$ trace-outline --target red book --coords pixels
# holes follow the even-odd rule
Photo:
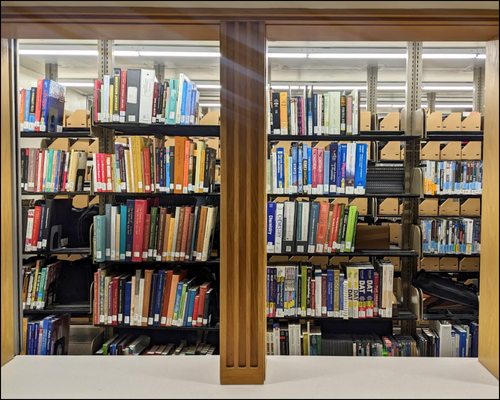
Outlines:
[[[334,229],[333,238],[333,242],[336,245],[337,240],[338,236],[339,225],[341,210],[342,212],[342,208],[341,204],[338,204],[337,207],[336,214],[334,222]],[[332,251],[336,252],[338,249],[336,248]]]
[[[98,271],[94,272],[94,289],[93,310],[93,324],[98,326],[99,322],[99,273]]]
[[[106,178],[106,154],[102,153],[101,154],[100,161],[101,181],[100,179],[102,192],[106,192],[107,191]]]
[[[322,291],[321,304],[321,316],[326,318],[327,314],[327,275],[323,270],[321,277],[321,287]]]
[[[40,176],[39,171],[40,154],[40,150],[35,150],[36,155],[35,160],[35,178],[34,176],[35,191],[41,191],[41,186],[39,186],[39,174]]]
[[[197,326],[202,326],[203,322],[204,306],[206,294],[207,290],[210,288],[211,284],[210,282],[205,282],[200,286],[199,295],[199,304],[197,314]]]
[[[189,225],[190,215],[192,211],[192,206],[186,206],[185,209],[184,214],[183,221],[179,221],[179,223],[183,223],[182,233],[179,262],[180,261],[185,261],[186,259],[186,251],[188,235]]]
[[[63,169],[63,179],[61,191],[66,191],[66,186],[68,171],[69,167],[70,155],[71,154],[68,150],[66,153],[65,151],[65,159]],[[42,166],[43,168],[43,163]]]
[[[143,152],[143,159],[144,177],[145,193],[150,193],[152,192],[151,187],[151,170],[150,149],[151,148],[147,147],[142,150]]]
[[[102,170],[101,163],[102,153],[97,153],[93,156],[95,157],[96,177],[96,188],[98,192],[102,192],[103,191],[102,186],[102,180],[101,176],[102,174]],[[74,154],[73,157],[75,156]]]
[[[40,226],[41,212],[41,206],[35,206],[34,211],[35,209],[34,215],[32,235],[31,243],[32,251],[36,251],[37,247]]]
[[[43,83],[43,79],[38,79],[37,82],[36,98],[35,111],[35,126],[34,128],[35,132],[39,132],[40,130],[41,111],[42,97]]]
[[[119,108],[120,122],[125,122],[126,109],[127,83],[127,71],[125,70],[121,70],[120,75],[120,101]]]
[[[99,107],[98,100],[101,87],[101,82],[98,80],[94,80],[94,122],[100,122],[98,118],[98,109]]]
[[[185,145],[184,152],[184,160],[183,181],[183,186],[182,184],[183,189],[183,193],[187,193],[188,187],[189,166],[190,150],[190,145],[191,141],[190,140],[186,140],[184,144]]]
[[[321,189],[319,190],[322,194],[323,192],[324,170],[323,172],[324,165],[324,149],[322,148],[318,148],[317,153],[318,151],[318,155],[317,176],[317,189]]]
[[[380,285],[379,278],[379,274],[376,272],[374,272],[373,300],[374,303],[373,308],[373,316],[378,318],[379,314],[379,283]]]
[[[334,204],[333,207],[332,217],[330,230],[330,234],[328,238],[328,248],[333,250],[334,252],[333,246],[334,238],[335,224],[337,209],[339,206],[338,204]]]
[[[142,248],[142,259],[143,261],[147,261],[148,257],[148,247],[149,243],[150,231],[151,215],[146,213],[145,217],[144,230],[144,238]]]
[[[106,185],[106,190],[109,192],[113,192],[114,183],[113,180],[112,167],[113,169],[112,162],[112,158],[111,154],[105,154],[106,170],[105,168],[106,174],[106,181],[105,179]]]
[[[192,321],[191,326],[197,326],[197,316],[199,304],[199,301],[200,297],[198,293],[195,297],[193,309]]]
[[[119,276],[114,276],[112,280],[112,321],[111,325],[118,325],[118,284]]]
[[[330,203],[326,202],[320,202],[320,209],[318,223],[317,234],[315,246],[315,253],[323,253],[324,251],[326,237],[327,225],[328,216]]]
[[[315,314],[315,292],[315,281],[314,276],[313,277],[313,279],[311,279],[311,308],[312,316],[319,316]],[[314,275],[314,271],[313,270],[313,276]]]
[[[134,226],[133,235],[132,258],[132,262],[141,262],[142,260],[143,239],[144,233],[144,228],[146,216],[147,200],[139,199],[135,201],[135,205]]]
[[[318,161],[318,148],[314,147],[312,149],[312,169],[311,178],[312,180],[311,184],[312,194],[316,194],[317,185],[318,181],[317,179]]]
[[[112,280],[110,280],[108,286],[108,297],[107,301],[108,313],[108,319],[107,324],[110,325],[112,324],[113,314],[113,294],[112,287],[113,289],[113,284]]]
[[[170,297],[171,284],[172,280],[173,270],[167,270],[166,275],[164,293],[163,301],[162,305],[161,312],[160,326],[166,326],[167,315],[168,311],[168,305]]]

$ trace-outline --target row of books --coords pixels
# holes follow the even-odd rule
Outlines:
[[[322,201],[286,201],[282,202],[267,202],[267,253],[335,253],[354,252],[358,217],[357,206],[347,206],[343,203],[339,204]]]
[[[96,262],[113,261],[131,262],[154,261],[207,261],[211,254],[218,213],[218,206],[190,206],[160,207],[158,198],[151,199],[128,199],[125,204],[113,205],[109,203],[105,205],[105,215],[94,216],[94,256]]]
[[[146,335],[122,334],[116,334],[103,344],[103,346],[94,354],[99,355],[161,355],[165,356],[170,355],[213,355],[215,350],[215,346],[200,341],[195,344],[187,344],[187,340],[181,340],[179,344],[171,343],[166,344],[150,345],[151,341],[150,337]]]
[[[441,219],[438,217],[430,219],[424,219],[420,220],[420,224],[422,232],[423,252],[428,253],[470,254],[479,254],[481,246],[481,219],[462,218],[450,219]]]
[[[271,90],[269,94],[270,98],[269,122],[271,134],[288,135],[354,135],[359,134],[359,122],[360,96],[357,89],[350,91],[332,91],[325,93],[314,92],[314,86],[305,84],[303,95],[299,96],[293,96],[288,92],[275,92]]]
[[[70,314],[60,314],[58,315],[50,315],[42,319],[38,319],[31,316],[23,317],[23,349],[21,354],[30,355],[64,355],[68,354],[70,325]]]
[[[85,178],[88,154],[84,151],[73,150],[69,151],[50,149],[22,148],[21,151],[21,188],[28,192],[67,192],[80,191],[84,190],[85,184]]]
[[[440,161],[422,160],[424,173],[424,194],[433,195],[438,194],[482,194],[482,189],[483,161]]]
[[[20,88],[20,103],[19,110],[20,132],[62,132],[65,100],[66,91],[65,87],[56,82],[49,79],[37,79],[37,87],[32,87],[28,89]]]
[[[128,273],[121,273],[121,270],[111,267],[101,267],[94,274],[94,324],[101,324],[115,326],[210,326],[212,318],[210,304],[214,299],[215,294],[212,282],[206,281],[200,277],[188,278],[188,271],[179,267],[167,270],[137,269],[134,274]]]
[[[379,317],[384,318],[392,318],[392,303],[394,267],[390,261],[384,260],[377,260],[375,267],[370,262],[349,263],[340,263],[339,267],[329,267],[323,268],[319,265],[308,265],[304,262],[300,265],[282,266],[267,266],[267,317],[324,317],[350,319],[359,319]]]
[[[178,78],[167,79],[163,82],[158,82],[155,71],[150,69],[133,69],[123,70],[119,68],[114,68],[113,76],[103,75],[103,81],[94,80],[94,122],[101,122],[141,123],[150,124],[154,123],[191,125],[199,123],[199,91],[195,83],[191,81],[185,74],[181,73]]]
[[[367,157],[368,145],[364,143],[354,143],[340,144],[335,141],[323,147],[322,145],[309,146],[305,143],[301,144],[293,143],[287,152],[284,147],[273,146],[270,153],[270,157],[267,161],[267,191],[271,194],[344,194],[365,194],[367,171]]]
[[[93,175],[95,192],[151,193],[158,192],[181,194],[194,193],[210,193],[215,191],[215,180],[216,150],[207,146],[204,140],[194,141],[184,137],[175,137],[171,146],[165,146],[159,141],[137,136],[128,137],[128,144],[115,143],[115,154],[96,153],[93,159]]]
[[[23,309],[32,309],[41,310],[50,305],[55,301],[55,292],[54,287],[60,272],[61,266],[61,261],[49,263],[45,266],[43,266],[44,260],[37,260],[24,266],[22,271],[23,293],[23,299],[22,301]]]
[[[334,334],[322,331],[321,327],[313,325],[308,321],[304,323],[285,321],[281,321],[267,325],[266,346],[267,355],[300,355],[359,356],[408,357],[478,357],[478,348],[479,326],[477,322],[471,322],[467,324],[453,324],[447,321],[431,321],[429,328],[423,328],[413,337],[409,335],[386,335],[380,336],[373,334]]]

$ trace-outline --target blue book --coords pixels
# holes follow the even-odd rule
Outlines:
[[[129,282],[125,282],[125,286],[124,305],[124,325],[129,326],[130,324],[131,301],[132,292],[132,281],[127,281]]]
[[[184,321],[185,319],[185,326],[192,326],[192,318],[194,306],[194,302],[197,290],[196,288],[190,288],[189,291],[188,295],[187,312],[185,312]]]
[[[42,328],[43,330],[42,335],[41,346],[41,350],[40,354],[43,355],[47,355],[47,345],[48,325],[49,321],[53,316],[46,316],[42,321]]]
[[[272,275],[271,279],[272,285],[272,301],[276,311],[277,307],[277,292],[278,288],[277,279],[277,270],[278,269],[274,268],[272,270]]]
[[[338,143],[334,142],[330,144],[330,162],[329,181],[328,179],[329,185],[329,194],[336,194],[337,188],[337,165],[338,147]]]
[[[344,303],[344,273],[341,272],[339,275],[339,307],[340,317],[343,317]]]
[[[112,204],[107,203],[109,204],[105,204],[105,217],[106,221],[105,228],[105,259],[110,261],[111,257],[111,212]]]
[[[312,121],[313,121],[313,132],[316,136],[317,135],[319,134],[318,129],[317,112],[318,106],[317,93],[313,93]]]
[[[33,355],[37,355],[38,353],[38,346],[39,330],[40,322],[42,321],[35,321],[33,329],[32,339],[33,343],[32,352]]]
[[[125,261],[126,245],[126,238],[127,216],[127,206],[125,205],[121,205],[120,208],[120,242],[119,257],[120,261]]]
[[[165,281],[166,277],[166,270],[158,270],[158,277],[157,294],[155,300],[154,311],[154,315],[153,326],[160,326],[161,310],[162,303],[164,294]]]
[[[50,81],[45,109],[42,111],[41,116],[46,122],[46,132],[62,132],[64,107],[65,101],[65,87],[54,81]]]
[[[298,158],[298,150],[297,146],[292,146],[291,151],[292,149],[292,157],[291,155],[292,161],[291,167],[292,173],[292,178],[291,183],[292,189],[292,193],[297,193],[298,191],[298,170],[297,166]]]
[[[479,326],[477,322],[470,322],[469,325],[470,330],[471,334],[471,338],[470,339],[472,343],[471,344],[471,349],[470,356],[473,357],[478,357],[478,344]]]
[[[314,134],[313,129],[313,104],[312,91],[312,87],[310,88],[311,92],[308,93],[307,100],[307,135],[312,135]]]
[[[345,194],[346,167],[347,147],[346,143],[339,146],[338,156],[337,171],[337,193]]]
[[[333,301],[334,293],[333,295],[334,277],[334,273],[333,269],[327,269],[327,316],[329,317],[333,317],[333,309],[334,311]]]
[[[275,221],[276,207],[276,203],[272,202],[268,202],[267,205],[267,253],[274,253],[275,239]]]
[[[277,160],[277,176],[278,194],[284,194],[284,186],[285,182],[284,169],[284,148],[280,147],[279,146],[276,150]]]
[[[172,321],[176,321],[177,320],[180,306],[180,302],[184,283],[188,281],[186,279],[178,283],[177,288],[176,296],[175,298],[173,316]]]
[[[193,82],[187,82],[186,88],[185,101],[184,103],[184,91],[183,94],[183,112],[181,109],[181,124],[185,125],[189,124],[189,121],[191,109],[191,100],[193,89]]]
[[[328,195],[329,191],[329,181],[330,161],[330,151],[325,149],[324,154],[324,159],[323,157],[324,162],[324,166],[323,171],[324,171],[323,186],[323,193]]]
[[[270,316],[270,271],[271,267],[268,266],[267,268],[267,272],[266,279],[267,277],[266,283],[267,281],[266,290],[266,315],[269,316]]]
[[[170,92],[168,102],[168,106],[166,109],[165,123],[172,124],[176,124],[176,115],[178,96],[178,79],[173,79],[173,77],[170,81]]]
[[[33,112],[32,114],[30,111],[29,116],[29,130],[30,132],[34,132],[35,117],[35,113]],[[30,102],[34,100],[34,104],[36,104],[36,95],[37,87],[32,87],[31,89],[30,98]],[[31,111],[31,106],[30,109]]]
[[[298,184],[297,189],[298,193],[302,193],[303,191],[303,152],[302,147],[299,146],[298,150],[297,165],[297,176]]]
[[[96,242],[95,245],[95,262],[105,262],[105,227],[106,223],[104,215],[95,215],[94,218],[94,234]]]
[[[312,184],[312,149],[313,148],[309,147],[307,149],[307,182],[309,194],[311,192]]]
[[[459,353],[458,357],[462,358],[466,357],[467,345],[467,332],[461,326],[457,325],[453,325],[452,328],[455,332],[458,337],[459,343]]]
[[[182,97],[181,101],[180,116],[180,124],[184,124],[184,121],[186,113],[186,104],[188,88],[188,83],[189,82],[185,81],[182,84]]]
[[[58,190],[59,178],[60,172],[60,168],[57,167],[60,165],[62,151],[58,150],[56,150],[56,152],[54,156],[54,162],[56,166],[56,173],[54,179],[53,178],[54,184],[54,190],[52,191],[57,192]]]
[[[28,322],[27,330],[26,347],[26,355],[32,355],[32,342],[33,330],[34,322]]]
[[[43,80],[42,91],[41,105],[40,128],[40,132],[46,132],[47,130],[47,122],[48,110],[47,110],[49,94],[50,84],[50,79],[45,79]]]
[[[310,208],[309,228],[308,241],[308,248],[307,253],[315,253],[315,249],[317,226],[318,216],[319,218],[320,203],[316,202],[312,202]]]
[[[47,334],[46,353],[47,355],[51,355],[53,350],[52,347],[53,326],[53,322],[58,319],[58,317],[54,315],[49,318],[49,319],[47,323]]]
[[[196,119],[196,114],[195,116],[196,109],[196,105],[197,101],[199,98],[199,92],[195,84],[193,90],[191,97],[191,103],[189,116],[189,120],[188,124],[192,125],[193,124],[195,123]]]
[[[127,214],[126,221],[127,219],[126,226],[126,243],[125,262],[132,262],[132,247],[133,241],[134,221],[135,201],[132,199],[127,199]]]
[[[24,113],[24,117],[23,130],[25,131],[29,131],[29,126],[30,108],[30,104],[31,90],[26,88],[25,93],[25,98]]]
[[[158,152],[159,180],[158,178],[160,188],[164,188],[165,186],[165,172],[163,166],[165,165],[164,163],[165,153],[165,149],[166,148],[162,147],[158,149],[157,148]]]
[[[47,192],[51,192],[52,187],[51,182],[53,183],[54,180],[52,176],[52,168],[47,168],[46,179],[46,187],[45,191]],[[53,162],[54,153],[54,149],[49,149],[48,158],[48,166],[51,166]]]
[[[356,163],[355,172],[354,189],[354,193],[360,195],[365,194],[366,186],[367,157],[367,150],[368,148],[366,143],[356,143]]]

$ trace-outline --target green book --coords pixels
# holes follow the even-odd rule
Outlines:
[[[47,278],[47,271],[48,267],[46,267],[41,270],[41,274],[39,279],[40,281],[40,286],[39,284],[36,300],[36,309],[41,309],[42,296],[45,283],[45,282]]]
[[[351,252],[352,244],[353,246],[354,231],[354,227],[357,223],[356,217],[357,213],[357,206],[350,206],[349,209],[347,228],[346,236],[345,241],[345,252]]]
[[[53,149],[49,149],[49,153],[48,164],[47,173],[45,190],[46,192],[50,192],[51,191],[50,187],[50,183],[52,178],[52,168],[51,168],[53,161],[53,155],[54,151]]]
[[[94,216],[94,235],[96,239],[95,254],[95,262],[105,262],[105,235],[106,217],[103,215]]]
[[[156,183],[155,168],[154,158],[155,156],[152,142],[151,141],[149,145],[150,155],[150,178],[151,182],[150,185],[151,191],[153,194],[156,190],[156,186],[155,181]]]
[[[344,218],[345,210],[345,205],[346,204],[342,203],[340,212],[338,228],[337,241],[336,240],[337,246],[337,250],[341,251],[339,250],[341,250],[340,244],[341,245],[342,234],[342,230]]]
[[[301,285],[302,283],[301,298],[301,306],[302,316],[306,316],[307,308],[306,309],[307,303],[306,305],[307,300],[306,295],[307,297],[307,266],[302,264],[301,269],[301,274],[302,278]]]
[[[155,230],[157,222],[158,207],[151,207],[151,213],[149,231],[148,257],[148,261],[155,261],[155,258],[153,256],[153,249],[156,248],[155,243]]]
[[[186,294],[188,285],[187,281],[185,284],[184,282],[182,289],[180,302],[178,315],[177,322],[177,326],[181,326],[183,319],[184,311],[186,307]]]

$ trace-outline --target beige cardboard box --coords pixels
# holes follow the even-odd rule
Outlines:
[[[443,126],[442,130],[445,131],[459,131],[461,130],[462,120],[462,113],[458,112],[455,112],[451,113],[445,118],[443,122]]]
[[[379,155],[380,160],[400,160],[401,158],[401,142],[399,141],[390,141],[380,150]]]
[[[443,121],[442,116],[442,112],[433,112],[428,115],[426,122],[426,130],[429,131],[438,131],[442,130]]]
[[[472,141],[468,143],[461,149],[461,159],[466,160],[482,160],[481,142],[477,141]]]
[[[400,271],[401,269],[401,258],[399,257],[387,257],[387,256],[382,259],[384,259],[390,261],[394,267],[395,272],[396,271]]]
[[[441,257],[439,261],[439,270],[442,271],[458,271],[458,257]]]
[[[463,204],[460,207],[460,215],[467,216],[480,216],[481,214],[481,199],[477,198],[472,198],[465,200]]]
[[[459,270],[462,271],[479,271],[480,267],[480,258],[478,257],[465,257],[460,260],[459,265]]]
[[[360,114],[360,123],[359,130],[362,131],[370,131],[371,129],[371,112],[369,111],[361,111]]]
[[[437,216],[438,214],[439,201],[436,197],[436,199],[424,199],[419,205],[419,215],[422,216]]]
[[[447,143],[444,148],[441,150],[440,155],[440,159],[443,160],[460,160],[462,151],[461,146],[461,142],[455,141]]]
[[[423,269],[426,271],[439,271],[439,257],[424,257],[419,260],[419,270]]]
[[[89,127],[88,122],[89,117],[90,119],[90,112],[85,110],[75,110],[67,119],[67,127]]]
[[[430,141],[432,142],[428,142],[421,148],[420,157],[423,160],[439,160],[440,158],[440,142]]]
[[[347,256],[332,256],[329,261],[329,265],[337,266],[341,263],[344,263],[349,262],[349,257]]]
[[[464,131],[477,131],[481,130],[481,113],[477,112],[472,112],[462,121],[461,125],[461,129]]]
[[[459,216],[460,214],[460,199],[456,198],[447,198],[443,203],[439,205],[439,209],[438,211],[439,215],[446,216]]]
[[[367,215],[368,213],[368,199],[366,198],[357,198],[352,200],[349,204],[349,206],[357,206],[357,210],[359,215]]]
[[[383,131],[399,131],[400,129],[400,116],[399,112],[389,112],[383,119],[380,123],[380,130]]]
[[[398,198],[387,198],[380,202],[380,203],[378,207],[378,214],[381,215],[398,215],[399,209],[399,202]]]

